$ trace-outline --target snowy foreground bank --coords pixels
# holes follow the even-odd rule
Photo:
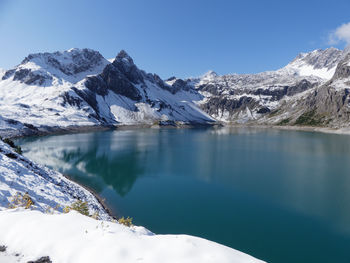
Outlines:
[[[232,249],[204,239],[183,235],[155,235],[141,227],[127,227],[117,223],[96,220],[82,215],[74,211],[67,214],[59,214],[51,215],[42,213],[38,211],[2,211],[0,215],[0,241],[8,246],[8,253],[12,254],[20,251],[24,254],[23,261],[31,260],[48,254],[53,262],[130,262],[147,262],[151,263],[176,262],[192,262],[249,263],[261,262],[251,257]]]
[[[184,235],[156,235],[142,227],[127,227],[116,222],[112,222],[110,217],[92,194],[77,184],[68,180],[58,173],[38,165],[13,151],[11,147],[0,141],[0,262],[26,262],[48,256],[53,263],[65,262],[120,262],[124,263],[135,262],[163,263],[170,262],[180,263],[185,262],[255,263],[262,262],[246,254],[222,245],[200,238]],[[69,206],[78,199],[89,203],[90,214],[98,213],[100,221],[73,211],[66,213],[61,213],[59,207]],[[8,209],[9,205],[17,193],[28,194],[34,203],[29,209],[20,208]],[[58,211],[49,208],[56,207]]]

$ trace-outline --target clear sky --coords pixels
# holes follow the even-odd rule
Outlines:
[[[327,47],[331,45],[341,48],[345,47],[345,41],[329,40],[329,35],[342,25],[350,21],[350,0],[321,1],[306,0],[280,1],[247,0],[243,1],[223,0],[93,0],[0,0],[0,67],[8,69],[19,63],[29,53],[49,51],[64,50],[74,47],[96,49],[107,58],[115,57],[119,50],[124,49],[131,55],[138,66],[148,72],[156,73],[165,78],[172,76],[185,77],[202,75],[209,70],[213,70],[220,74],[233,73],[251,73],[277,69],[285,65],[299,53]]]

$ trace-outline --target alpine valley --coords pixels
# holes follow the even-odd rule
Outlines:
[[[105,59],[97,50],[75,48],[62,52],[29,54],[16,68],[0,71],[0,131],[13,136],[46,133],[54,130],[101,126],[140,125],[169,125],[173,126],[192,125],[235,124],[253,125],[310,126],[338,129],[346,129],[350,127],[350,49],[340,50],[332,48],[299,54],[294,60],[279,70],[252,74],[232,74],[220,76],[211,71],[200,77],[185,79],[173,77],[163,81],[157,74],[147,73],[136,66],[132,58],[123,50],[112,60]]]

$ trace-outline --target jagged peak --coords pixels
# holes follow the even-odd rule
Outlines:
[[[202,78],[213,78],[218,77],[218,75],[215,71],[211,70],[210,70],[207,72],[203,75],[202,74]]]
[[[121,50],[116,57],[112,64],[115,67],[131,81],[131,82],[136,83],[142,83],[144,78],[146,74],[135,65],[133,60],[128,54],[125,50]]]
[[[134,61],[133,60],[126,51],[122,49],[118,54],[115,59],[115,62],[121,62],[125,63],[126,62],[130,64],[130,65],[134,65]]]
[[[164,81],[175,81],[177,78],[174,76],[172,76],[168,78]]]

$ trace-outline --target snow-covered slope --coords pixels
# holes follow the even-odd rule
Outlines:
[[[14,253],[20,253],[19,262],[24,262],[37,259],[43,256],[49,256],[53,263],[117,262],[130,263],[140,262],[149,263],[185,263],[190,262],[213,263],[263,263],[263,262],[243,253],[207,240],[186,235],[154,235],[142,227],[134,227],[130,228],[116,223],[104,221],[98,221],[74,212],[67,214],[60,214],[50,215],[41,213],[37,211],[1,211],[0,216],[0,243],[7,245],[6,253],[10,259]]]
[[[296,74],[300,76],[313,76],[328,80],[332,78],[335,72],[337,65],[341,58],[343,52],[335,48],[329,48],[324,50],[320,49],[319,50],[315,50],[309,53],[302,53],[297,56],[294,60],[285,67],[280,70],[282,71],[286,71],[290,74]]]
[[[34,202],[32,208],[42,212],[46,211],[48,207],[53,208],[60,206],[61,211],[63,207],[68,206],[78,200],[86,201],[89,205],[91,215],[97,211],[101,218],[106,219],[111,218],[92,194],[77,184],[70,181],[61,174],[36,164],[23,156],[16,153],[4,142],[0,141],[0,211],[6,209],[9,205],[13,197],[18,193],[24,194],[28,193],[31,198]]]
[[[70,91],[73,85],[78,81],[84,79],[87,75],[100,73],[109,62],[103,58],[99,52],[88,49],[71,49],[65,52],[45,53],[31,54],[23,60],[21,64],[5,73],[0,81],[0,115],[8,119],[18,121],[24,124],[30,124],[38,127],[43,126],[58,126],[63,127],[73,125],[81,126],[86,125],[94,125],[99,124],[97,120],[88,118],[88,112],[68,105],[63,105],[63,94]]]

